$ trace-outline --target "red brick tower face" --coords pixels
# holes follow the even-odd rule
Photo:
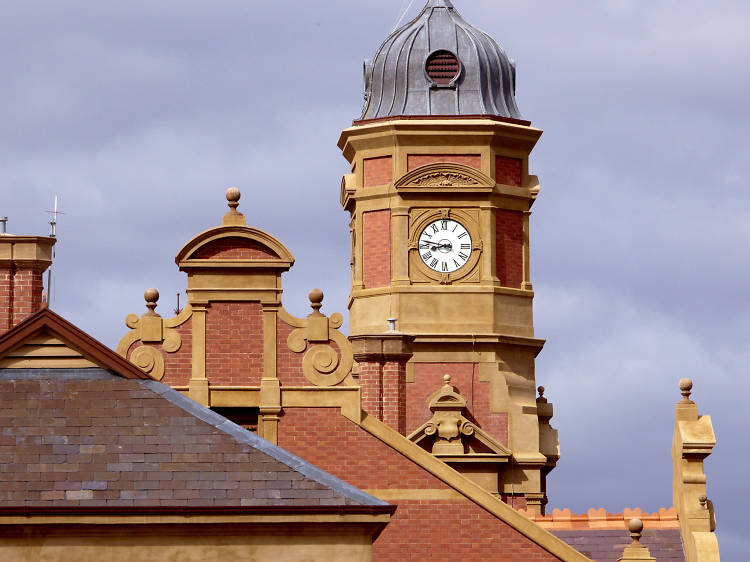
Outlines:
[[[51,251],[55,242],[55,238],[28,236],[0,235],[0,334],[4,333],[36,312],[42,307],[43,275],[52,262]]]

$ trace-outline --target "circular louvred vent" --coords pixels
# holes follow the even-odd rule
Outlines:
[[[460,71],[460,63],[456,55],[449,51],[442,50],[432,53],[428,58],[426,64],[426,71],[427,75],[435,84],[442,85],[448,85],[457,77]]]

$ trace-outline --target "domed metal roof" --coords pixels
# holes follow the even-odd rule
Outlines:
[[[361,120],[404,115],[489,115],[521,119],[515,100],[515,65],[495,40],[482,31],[468,24],[460,15],[449,0],[429,0],[420,14],[411,22],[392,33],[381,46],[373,60],[365,62],[365,104]]]

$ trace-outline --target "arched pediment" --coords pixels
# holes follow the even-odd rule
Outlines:
[[[175,258],[175,262],[181,267],[233,262],[244,266],[260,265],[289,269],[293,264],[295,260],[292,254],[279,240],[265,232],[252,227],[236,225],[219,227],[208,230],[194,237],[182,248]]]
[[[421,166],[405,174],[395,182],[395,188],[400,189],[463,189],[493,189],[496,183],[493,179],[472,167],[462,164],[447,162],[441,162]]]

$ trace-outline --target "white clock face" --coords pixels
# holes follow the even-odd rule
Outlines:
[[[435,271],[443,273],[451,273],[463,267],[468,261],[472,252],[472,242],[470,234],[465,227],[455,220],[447,219],[440,219],[432,222],[426,226],[419,236],[418,250],[421,258],[425,265]]]

